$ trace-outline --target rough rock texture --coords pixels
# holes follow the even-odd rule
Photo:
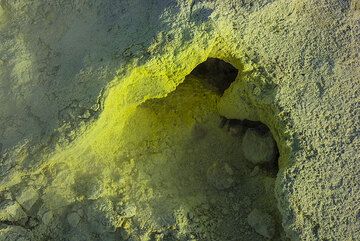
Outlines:
[[[284,231],[277,225],[277,238],[296,240],[360,240],[360,166],[358,162],[360,116],[360,5],[358,0],[285,0],[207,1],[187,0],[126,1],[104,0],[47,1],[1,0],[0,5],[0,184],[1,197],[10,192],[12,201],[18,200],[26,190],[36,190],[37,194],[25,202],[24,211],[30,204],[29,219],[43,220],[38,226],[29,222],[12,223],[11,219],[3,220],[5,211],[1,209],[0,240],[49,240],[49,235],[56,240],[114,240],[124,237],[135,240],[230,240],[237,235],[245,240],[263,240],[244,225],[234,232],[235,218],[229,210],[238,210],[239,223],[257,205],[276,215],[273,178],[265,175],[250,177],[251,167],[234,157],[238,148],[235,137],[216,130],[219,114],[229,119],[245,119],[264,122],[270,129],[280,151],[279,167],[275,188],[276,201]],[[194,68],[209,57],[223,59],[239,69],[239,76],[221,98],[199,84],[183,91],[188,100],[179,95],[166,99]],[[213,153],[211,157],[217,160],[227,154],[232,165],[237,166],[237,187],[227,193],[215,193],[207,188],[205,181],[209,150]],[[70,226],[66,215],[74,212],[81,218],[75,228],[73,217]],[[201,123],[203,132],[190,139],[197,122]],[[213,221],[219,218],[228,221],[227,225]],[[226,144],[226,152],[217,147]],[[266,196],[271,198],[268,205],[264,200]],[[83,218],[77,211],[84,209]],[[193,208],[195,215],[187,215]]]
[[[242,141],[242,148],[245,158],[255,164],[258,164],[270,162],[274,160],[276,155],[276,146],[274,141],[269,133],[263,134],[253,129],[248,129],[246,132]]]

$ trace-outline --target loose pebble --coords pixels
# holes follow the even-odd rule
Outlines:
[[[243,131],[244,130],[244,126],[240,125],[234,125],[229,127],[229,132],[231,136],[235,137],[239,137]]]
[[[69,214],[68,213],[67,220],[70,226],[75,228],[78,224],[79,223],[81,218],[78,214],[79,213],[73,212]]]
[[[191,221],[194,217],[194,214],[191,212],[188,213],[188,217]]]
[[[260,164],[270,162],[275,158],[275,142],[269,133],[262,134],[255,129],[250,128],[246,132],[242,141],[242,150],[246,159],[254,164]]]
[[[258,175],[260,171],[260,170],[259,166],[255,166],[251,173],[249,173],[251,174],[249,175],[253,177]]]
[[[28,223],[28,225],[32,228],[36,227],[39,223],[39,221],[37,219],[30,217]]]
[[[49,225],[53,219],[53,212],[51,211],[49,211],[45,213],[42,217],[42,221],[45,225]]]
[[[26,211],[30,211],[31,207],[32,208],[39,198],[39,195],[37,191],[32,187],[31,187],[22,192],[20,196],[15,199],[18,201],[18,202]]]
[[[220,190],[224,190],[229,188],[233,186],[234,184],[234,180],[233,176],[234,174],[233,170],[230,165],[224,162],[214,162],[209,168],[207,171],[207,179],[209,183],[217,189]]]

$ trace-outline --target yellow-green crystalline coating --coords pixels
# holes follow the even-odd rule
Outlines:
[[[359,1],[314,1],[310,0],[238,1],[110,1],[20,1],[0,1],[0,168],[0,240],[131,240],[237,240],[265,240],[270,237],[279,240],[360,240],[359,183],[358,147],[359,65]],[[267,162],[256,164],[243,157],[241,137],[232,136],[227,126],[222,127],[223,118],[259,121],[268,126],[279,150],[279,170],[276,176],[268,170]],[[217,58],[230,63],[239,70],[239,75],[222,96],[206,84],[206,80],[190,74],[194,68],[209,58]],[[96,101],[95,114],[83,122],[82,109],[90,110]]]
[[[255,65],[246,65],[241,56],[232,56],[220,38],[215,38],[213,45],[205,49],[195,48],[180,53],[176,60],[165,57],[154,58],[142,66],[131,69],[121,81],[115,79],[107,91],[101,115],[80,135],[67,147],[58,149],[53,153],[30,175],[34,176],[36,185],[43,188],[42,202],[45,210],[59,210],[75,202],[83,203],[89,200],[102,200],[110,205],[102,211],[109,215],[112,227],[121,227],[131,233],[136,226],[128,219],[136,216],[142,225],[150,225],[146,232],[150,233],[156,230],[169,229],[175,222],[183,236],[190,232],[194,227],[185,220],[181,221],[188,212],[207,212],[201,208],[205,202],[223,203],[225,212],[238,215],[244,205],[247,207],[253,200],[239,194],[248,192],[258,203],[265,203],[263,208],[279,218],[274,193],[274,178],[257,177],[251,184],[243,180],[243,190],[235,191],[230,199],[223,200],[216,191],[233,187],[245,175],[250,175],[251,170],[247,166],[241,152],[241,141],[233,137],[220,128],[221,116],[236,119],[248,119],[265,123],[273,130],[273,134],[278,143],[281,154],[280,163],[284,168],[289,147],[281,139],[286,139],[286,133],[278,132],[280,123],[276,115],[276,108],[272,106],[273,90],[266,77],[258,73]],[[199,79],[189,74],[198,65],[210,57],[216,57],[229,62],[239,69],[239,74],[236,80],[222,97],[203,79]],[[199,220],[202,226],[201,236],[216,240],[231,232],[233,236],[243,235],[245,226],[234,231],[230,224],[237,226],[237,218],[229,216],[216,226],[222,231],[213,231],[209,220]],[[66,219],[70,226],[76,228],[81,219],[78,214],[70,213]],[[13,176],[11,183],[18,182],[25,173],[19,172],[18,176]],[[235,213],[231,211],[234,200],[241,199]],[[110,207],[114,204],[120,206],[121,211],[116,212]],[[212,215],[216,218],[224,211],[218,210]],[[40,178],[44,175],[53,177],[51,181]],[[167,216],[175,212],[173,219]],[[148,234],[144,234],[143,239],[147,240]],[[236,173],[230,168],[236,167]],[[255,190],[257,194],[250,193]]]
[[[231,209],[232,199],[222,201],[215,189],[229,189],[244,175],[248,175],[252,171],[246,165],[241,152],[241,141],[231,136],[220,127],[221,117],[261,120],[269,124],[265,119],[275,113],[258,114],[255,109],[245,107],[238,112],[222,107],[227,105],[240,106],[237,90],[245,83],[256,82],[260,85],[263,77],[252,74],[252,70],[240,65],[238,60],[225,52],[218,52],[215,47],[196,59],[188,58],[181,72],[167,60],[150,62],[143,66],[133,69],[122,82],[109,88],[101,115],[92,125],[67,148],[56,150],[40,168],[34,170],[34,176],[39,177],[42,173],[54,177],[50,183],[38,183],[45,186],[42,198],[45,207],[50,210],[57,210],[76,202],[86,202],[86,200],[112,200],[125,205],[124,210],[117,214],[110,210],[103,210],[111,216],[113,227],[123,227],[129,232],[135,227],[126,219],[136,215],[144,225],[151,225],[147,232],[169,228],[175,221],[169,218],[168,223],[157,219],[165,219],[173,212],[183,212],[202,207],[204,202],[223,203],[225,209]],[[188,74],[200,63],[213,56],[221,57],[234,64],[240,71],[236,82],[221,96],[207,81]],[[275,179],[259,177],[251,186],[258,192],[257,202],[267,202],[264,208],[272,211],[277,218],[279,214],[275,207],[274,185]],[[204,237],[216,239],[231,231],[225,226],[230,222],[236,222],[236,218],[230,216],[217,226],[223,231],[207,234],[211,229],[207,220],[202,220]],[[193,228],[189,223],[177,223],[182,233],[187,233]],[[234,193],[234,198],[241,199],[247,206],[250,201]],[[74,213],[67,218],[71,226],[75,225]],[[224,168],[225,173],[210,169],[214,166],[218,169]],[[241,235],[244,230],[240,228],[233,235]],[[251,192],[247,186],[240,193]],[[174,214],[176,219],[181,219],[183,214]],[[252,100],[244,95],[247,100],[250,106]],[[192,56],[194,51],[201,51],[194,49],[187,56]],[[271,109],[271,103],[265,102]],[[256,99],[255,103],[263,104]],[[214,212],[215,217],[220,214]],[[236,207],[237,212],[242,211]]]

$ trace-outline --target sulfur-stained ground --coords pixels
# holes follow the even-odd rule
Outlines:
[[[1,0],[0,8],[0,240],[278,240],[360,240],[360,234],[359,98],[360,84],[360,3],[356,0],[271,0],[213,1],[179,0],[132,1],[98,0],[18,1]],[[224,88],[214,88],[213,84],[221,78],[229,82],[224,65],[209,64],[201,76],[193,69],[210,58],[227,62],[237,69],[236,77]],[[272,150],[273,154],[264,163],[258,155]]]

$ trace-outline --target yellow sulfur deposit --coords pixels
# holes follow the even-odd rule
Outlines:
[[[4,1],[0,6],[0,241],[17,240],[110,240],[161,240],[202,241],[249,240],[360,240],[360,231],[358,146],[359,66],[359,8],[356,1],[287,1],[283,0],[215,1],[114,1]]]

